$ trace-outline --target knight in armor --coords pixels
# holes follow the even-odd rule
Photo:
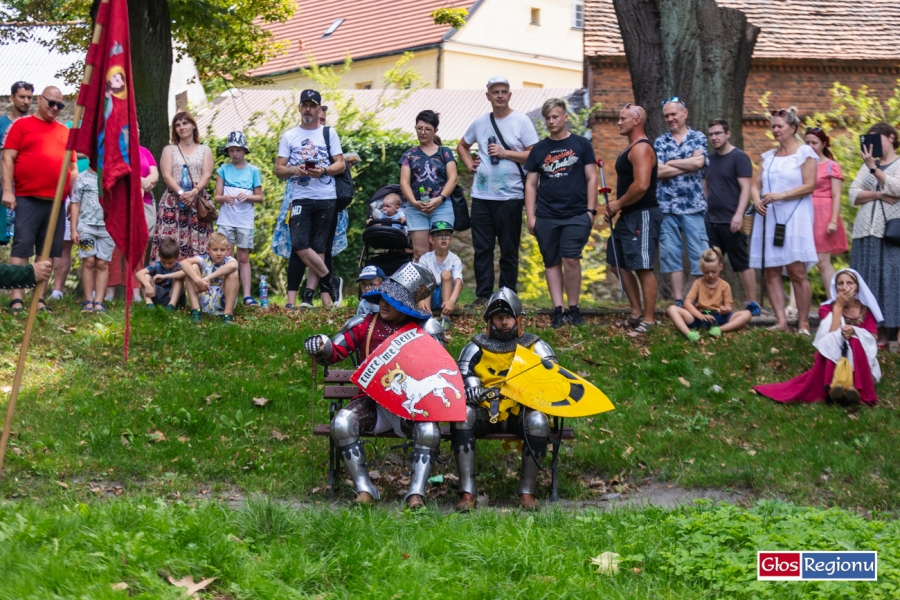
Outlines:
[[[475,484],[475,459],[476,439],[497,432],[514,433],[524,441],[520,477],[516,493],[523,510],[537,510],[537,503],[535,497],[538,473],[546,455],[549,442],[550,426],[548,417],[541,412],[528,408],[500,395],[499,390],[506,378],[518,345],[524,346],[540,356],[557,363],[557,358],[552,348],[535,334],[522,332],[522,305],[514,290],[503,287],[490,297],[483,315],[489,332],[476,335],[462,350],[458,362],[460,373],[464,380],[467,403],[467,417],[465,422],[451,423],[451,444],[458,468],[460,498],[456,507],[458,511],[465,512],[475,508],[477,496]]]
[[[417,304],[432,294],[435,285],[433,276],[428,269],[413,263],[407,263],[374,290],[362,295],[365,300],[379,305],[379,312],[351,318],[334,338],[318,333],[304,342],[306,352],[324,364],[335,364],[355,353],[358,365],[385,340],[412,321],[443,345],[444,341],[443,329],[431,315],[417,310]],[[400,437],[412,439],[413,443],[410,471],[410,485],[404,500],[409,509],[424,508],[425,485],[429,477],[440,442],[440,428],[436,422],[415,422],[396,416],[367,396],[362,395],[355,398],[336,414],[331,423],[330,435],[338,447],[357,494],[356,503],[368,504],[380,499],[379,492],[372,483],[367,468],[365,450],[360,441],[360,433],[379,434],[392,430]]]

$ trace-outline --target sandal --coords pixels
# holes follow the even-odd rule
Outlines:
[[[634,329],[639,326],[642,322],[642,317],[638,317],[628,316],[625,320],[620,323],[620,326],[625,329]]]
[[[243,303],[245,307],[259,307],[259,305],[257,301],[252,298],[252,296],[247,296],[243,298]]]
[[[656,322],[650,323],[640,320],[639,324],[633,328],[633,331],[629,335],[635,336],[642,335],[646,334],[650,328],[654,327]]]
[[[15,315],[21,313],[24,309],[24,305],[23,300],[19,299],[14,299],[9,302],[8,307],[11,313]]]
[[[82,313],[94,313],[93,307],[94,305],[93,301],[87,300],[81,302]]]
[[[107,310],[104,303],[102,302],[94,302],[94,313],[99,313],[97,314],[105,313],[108,311]]]
[[[54,311],[53,310],[49,308],[49,307],[43,299],[43,298],[38,299],[39,304],[38,311],[40,312],[51,313]]]

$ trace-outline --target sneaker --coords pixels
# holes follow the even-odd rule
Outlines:
[[[221,315],[221,320],[223,324],[233,324],[234,322],[234,316],[230,314],[225,314]]]
[[[562,306],[554,307],[554,311],[551,320],[551,328],[560,328],[564,326],[567,320],[567,316],[563,311]]]
[[[314,290],[308,288],[304,290],[302,295],[301,302],[299,305],[300,308],[313,308]]]
[[[701,337],[699,332],[695,330],[690,330],[686,336],[687,340],[692,343],[695,343],[699,341]]]
[[[567,316],[569,324],[575,327],[577,327],[585,325],[585,322],[581,314],[578,306],[569,306]]]
[[[676,299],[674,304],[678,307],[683,309],[685,305],[684,304],[684,300],[682,299]]]
[[[483,297],[479,297],[472,302],[466,305],[465,308],[470,309],[474,309],[482,307],[487,304],[489,298]]]
[[[61,300],[63,297],[63,292],[58,290],[53,290],[50,295],[48,299],[55,301]]]
[[[755,302],[749,302],[746,306],[746,310],[750,311],[751,315],[754,317],[758,317],[761,313],[761,307]]]
[[[147,310],[155,310],[156,306],[153,302],[146,302],[144,305]]]
[[[722,331],[720,327],[713,325],[715,326],[710,327],[708,331],[709,335],[716,338],[721,337],[722,333]]]
[[[169,312],[173,312],[177,310],[177,306],[172,304],[168,304],[164,307],[164,311]]]
[[[192,309],[190,313],[190,321],[193,323],[200,323],[201,321],[201,313],[199,309]]]
[[[444,330],[446,331],[451,329],[453,325],[453,324],[452,320],[446,317],[441,317],[439,321],[439,323]]]
[[[332,291],[331,293],[333,304],[332,306],[336,308],[342,306],[343,294],[342,292],[343,282],[342,278],[338,276],[332,275],[331,282]]]

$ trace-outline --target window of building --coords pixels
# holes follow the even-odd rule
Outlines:
[[[535,25],[540,25],[540,8],[531,8],[530,15],[531,13],[531,20],[530,24]]]
[[[356,88],[356,89],[363,90],[371,90],[372,88],[372,81],[367,81],[369,82],[360,82],[355,84]]]
[[[584,0],[572,0],[572,28],[583,30],[584,28],[584,10],[585,12]]]
[[[343,19],[338,19],[333,22],[328,28],[325,32],[322,37],[327,38],[331,36],[337,29],[342,23],[345,20]]]

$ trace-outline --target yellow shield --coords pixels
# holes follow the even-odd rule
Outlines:
[[[567,417],[583,417],[606,412],[615,408],[607,396],[596,387],[581,377],[521,346],[517,346],[516,353],[506,379],[501,388],[501,394],[526,406],[552,416]]]

